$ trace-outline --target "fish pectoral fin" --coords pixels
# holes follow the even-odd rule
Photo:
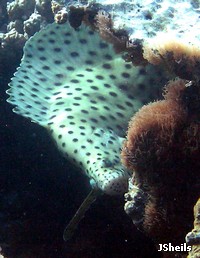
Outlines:
[[[90,207],[93,202],[95,201],[98,196],[102,194],[102,191],[96,188],[93,188],[89,193],[80,206],[73,217],[70,221],[66,227],[64,231],[63,236],[64,241],[68,241],[73,235],[79,223],[82,219],[84,216],[86,212]]]

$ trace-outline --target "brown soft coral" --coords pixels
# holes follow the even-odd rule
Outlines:
[[[143,219],[139,226],[147,233],[158,243],[168,243],[179,244],[184,243],[184,235],[188,230],[192,221],[192,208],[199,194],[200,180],[199,181],[200,163],[200,148],[199,97],[199,86],[193,83],[182,80],[176,80],[169,83],[165,89],[164,100],[155,102],[141,108],[131,120],[129,126],[128,134],[122,152],[122,160],[125,166],[133,171],[133,184],[148,196],[144,201],[145,205],[144,212],[141,216]]]
[[[127,137],[128,139],[125,144],[122,154],[123,154],[123,161],[125,165],[131,169],[135,170],[140,169],[148,170],[148,175],[144,176],[150,176],[149,181],[151,178],[150,171],[155,169],[154,166],[155,162],[162,160],[161,166],[168,162],[169,156],[174,152],[171,148],[176,148],[176,145],[173,145],[175,135],[177,128],[186,121],[187,117],[186,111],[179,105],[179,101],[176,101],[176,98],[185,87],[184,81],[175,81],[170,85],[171,91],[166,91],[165,95],[166,101],[158,101],[142,107],[138,113],[133,117],[129,124],[129,129]],[[177,95],[173,97],[172,91]],[[142,173],[138,176],[143,177]],[[179,87],[179,90],[176,89]]]
[[[156,65],[163,65],[170,72],[181,78],[191,80],[199,80],[200,76],[199,70],[200,66],[200,48],[197,47],[190,44],[186,44],[182,42],[177,39],[169,39],[164,37],[164,39],[155,39],[149,42],[144,43],[143,48],[143,55],[144,59],[148,60],[149,63]]]

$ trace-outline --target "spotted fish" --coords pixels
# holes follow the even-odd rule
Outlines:
[[[54,23],[43,29],[28,40],[24,48],[24,54],[20,66],[11,81],[7,92],[9,96],[8,102],[15,106],[13,111],[48,129],[63,155],[78,166],[89,178],[92,186],[110,195],[116,195],[124,193],[127,188],[128,173],[120,162],[120,154],[123,138],[130,118],[142,105],[147,97],[142,89],[150,82],[148,76],[143,76],[140,68],[133,68],[131,64],[125,62],[121,54],[116,54],[112,45],[101,39],[98,33],[83,24],[76,31],[67,23],[61,25]]]

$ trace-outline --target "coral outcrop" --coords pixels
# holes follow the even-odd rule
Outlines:
[[[16,63],[19,62],[22,55],[22,49],[27,39],[33,35],[34,33],[38,31],[48,23],[53,22],[54,18],[51,8],[51,0],[31,0],[27,1],[23,0],[16,0],[14,1],[2,1],[0,4],[0,66],[2,65],[1,73],[4,73],[4,69],[5,70],[13,69],[13,66],[16,66]]]
[[[200,87],[195,83],[183,80],[174,80],[167,85],[164,92],[164,100],[158,101],[142,107],[130,122],[127,137],[122,152],[122,161],[125,166],[133,172],[132,183],[134,186],[126,196],[127,202],[125,209],[139,228],[143,230],[158,243],[172,243],[176,245],[184,243],[184,236],[191,226],[192,218],[192,209],[195,202],[199,196],[199,191],[200,181],[199,177],[200,169],[200,162],[199,158],[200,152],[200,122],[199,118],[200,104]],[[140,211],[140,218],[138,218],[138,208]]]
[[[200,197],[194,207],[194,229],[192,231],[188,233],[186,237],[186,241],[188,245],[192,246],[192,250],[189,253],[188,258],[199,258],[200,256]]]

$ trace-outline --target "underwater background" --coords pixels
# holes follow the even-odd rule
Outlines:
[[[89,22],[93,25],[95,15],[102,10],[109,13],[116,12],[113,18],[113,24],[109,21],[113,31],[118,32],[113,36],[119,37],[121,41],[129,34],[130,38],[129,61],[136,65],[146,64],[147,60],[153,65],[164,66],[168,72],[164,75],[158,68],[159,80],[157,78],[158,85],[165,85],[167,81],[178,76],[186,80],[196,80],[199,76],[199,64],[189,69],[187,52],[184,66],[178,66],[180,60],[168,55],[163,54],[163,49],[157,49],[155,42],[151,43],[151,39],[155,36],[156,32],[162,32],[171,20],[170,29],[179,31],[179,26],[186,31],[190,29],[191,41],[198,42],[198,37],[191,33],[193,25],[183,26],[184,22],[179,22],[176,12],[177,5],[173,7],[173,1],[120,1],[75,1],[27,0],[17,0],[13,1],[1,0],[0,6],[0,141],[0,252],[4,258],[79,258],[104,258],[108,257],[123,258],[140,258],[163,257],[162,253],[157,251],[153,239],[136,227],[124,211],[124,197],[102,195],[93,203],[78,226],[72,238],[66,243],[63,239],[63,231],[91,189],[88,178],[77,168],[61,155],[47,131],[43,128],[27,119],[13,113],[11,105],[5,101],[9,98],[6,92],[9,83],[21,61],[25,42],[38,31],[54,21],[61,23],[68,20],[72,27],[77,28],[81,24],[84,14]],[[185,19],[192,16],[191,23],[197,25],[196,35],[199,28],[199,1],[175,1],[183,6],[179,14],[185,14]],[[162,88],[152,85],[152,95],[149,101],[162,99]],[[145,50],[145,61],[141,50],[144,38],[149,44]],[[192,229],[193,225],[193,219],[187,228]],[[187,37],[187,32],[183,35],[183,42]],[[194,218],[192,209],[189,217]],[[137,25],[137,29],[133,29],[133,24]],[[199,63],[199,54],[195,52]],[[126,33],[120,28],[124,26]],[[182,257],[177,255],[168,257]],[[171,45],[165,47],[171,49]],[[158,50],[160,55],[156,56]],[[181,189],[176,191],[182,193]],[[160,10],[164,12],[160,15]]]

